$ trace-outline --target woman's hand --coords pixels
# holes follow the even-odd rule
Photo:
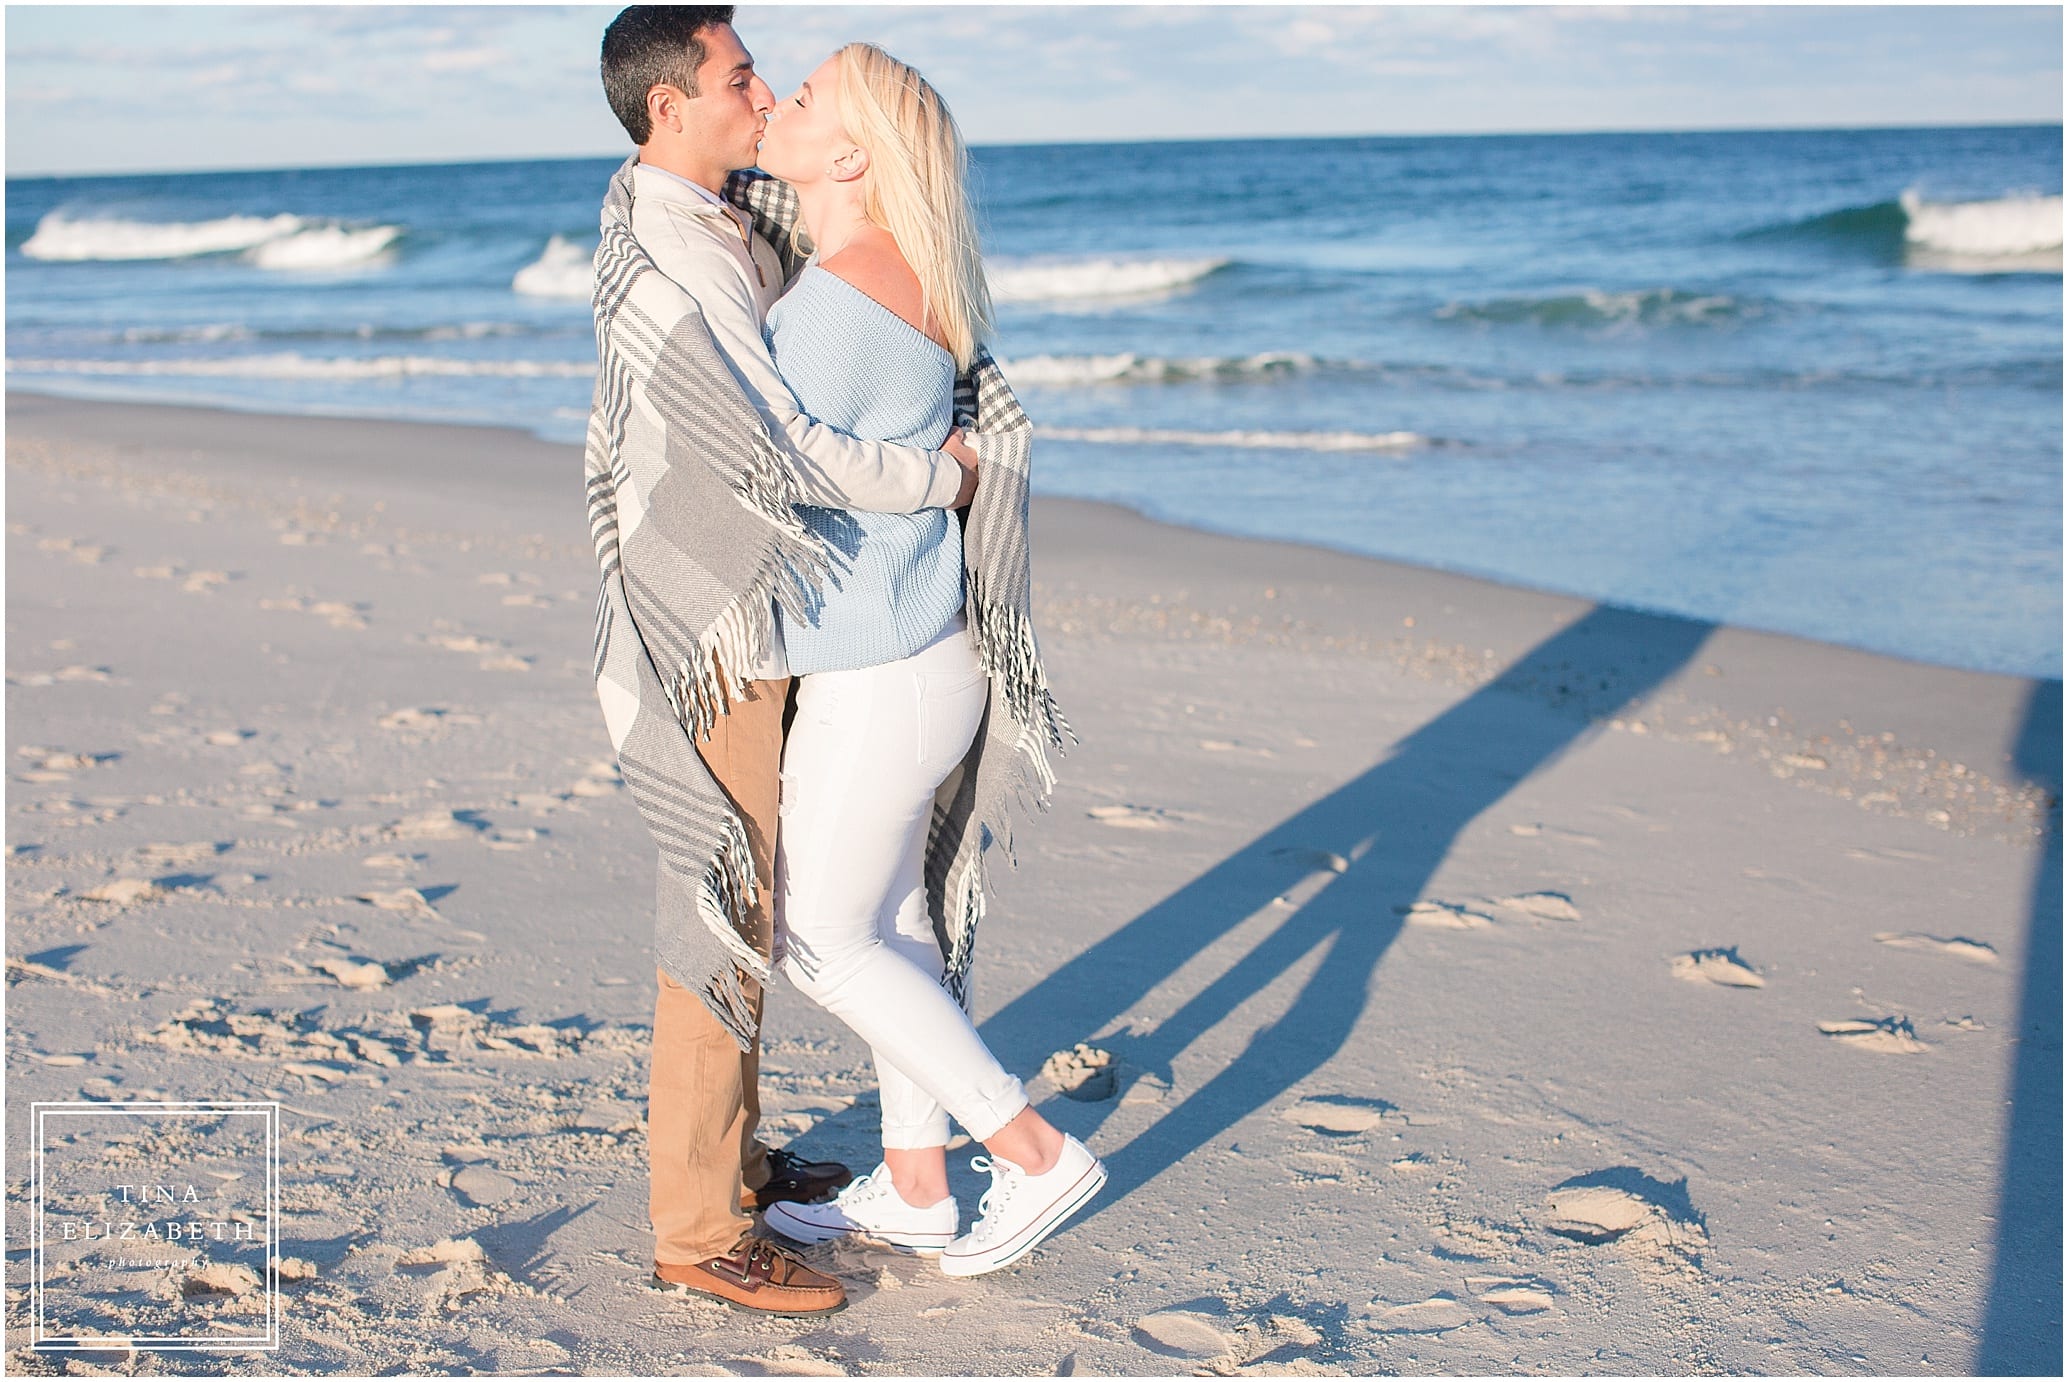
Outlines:
[[[941,449],[952,457],[964,469],[962,484],[950,508],[955,509],[965,508],[973,501],[979,478],[980,459],[975,451],[968,445],[960,428],[955,428],[942,444]]]

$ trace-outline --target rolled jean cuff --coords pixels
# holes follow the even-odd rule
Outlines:
[[[950,1130],[949,1121],[944,1112],[922,1122],[906,1124],[893,1124],[886,1120],[882,1127],[882,1146],[889,1150],[916,1150],[945,1147],[949,1140]]]
[[[1018,1077],[1007,1075],[1005,1084],[995,1093],[972,1105],[967,1116],[960,1120],[971,1137],[980,1142],[988,1141],[1031,1104]],[[972,1120],[990,1119],[989,1126],[981,1126]]]

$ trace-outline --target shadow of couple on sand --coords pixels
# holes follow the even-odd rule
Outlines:
[[[1495,678],[1396,743],[1385,760],[1283,820],[1055,970],[981,1023],[984,1037],[1010,1068],[1063,1033],[1106,1033],[1204,949],[1269,908],[1303,872],[1326,871],[1253,947],[1143,1034],[1099,1037],[1136,1070],[1163,1073],[1196,1041],[1313,955],[1320,957],[1281,1016],[1264,1024],[1234,1059],[1127,1142],[1102,1153],[1111,1178],[1100,1198],[1063,1232],[1077,1230],[1317,1072],[1345,1046],[1366,1010],[1377,967],[1438,868],[1472,822],[1626,706],[1651,695],[1689,663],[1716,625],[1597,606],[1534,647]],[[2034,682],[2013,755],[2021,776],[2052,791],[2053,806],[2029,915],[2019,1054],[2013,1083],[1996,1256],[1977,1370],[2058,1373],[2061,1354],[2061,998],[2060,681]],[[1072,1107],[1068,1125],[1083,1137],[1110,1117],[1115,1102]]]

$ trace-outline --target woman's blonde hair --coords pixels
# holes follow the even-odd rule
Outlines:
[[[851,43],[842,48],[837,108],[843,130],[870,158],[864,181],[864,212],[870,220],[890,233],[921,286],[923,308],[939,326],[958,368],[967,368],[992,325],[992,309],[967,188],[968,155],[960,131],[942,99],[917,71],[869,43]]]

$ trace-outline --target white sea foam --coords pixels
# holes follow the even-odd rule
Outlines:
[[[1079,259],[1037,259],[995,262],[986,266],[987,277],[994,302],[1007,303],[1146,297],[1170,293],[1203,279],[1231,262],[1227,258],[1125,259],[1103,257]]]
[[[1914,190],[1906,190],[1899,199],[1908,219],[1904,238],[1912,246],[1949,255],[2000,258],[2040,256],[2051,252],[2057,261],[2063,246],[2062,220],[2063,202],[2060,196],[2025,195],[1978,201],[1941,203],[1927,202]]]
[[[483,322],[471,322],[425,328],[420,333],[423,339],[434,341],[461,339],[469,340],[522,335],[529,329],[520,323],[487,321]],[[399,335],[412,333],[395,332]]]
[[[335,222],[318,222],[285,213],[269,217],[235,216],[195,222],[149,222],[112,218],[72,218],[61,210],[47,214],[20,249],[29,258],[62,262],[171,260],[206,255],[242,252],[258,267],[277,270],[329,269],[367,262],[379,256],[404,232],[396,225],[350,228]]]
[[[1496,324],[1528,323],[1555,327],[1701,326],[1730,323],[1766,314],[1763,304],[1744,301],[1725,294],[1687,292],[1670,288],[1612,291],[1588,287],[1562,294],[1447,303],[1433,314],[1439,319]]]
[[[1431,438],[1411,431],[1368,433],[1341,431],[1279,431],[1255,430],[1203,431],[1130,427],[1080,428],[1036,426],[1034,435],[1045,439],[1115,445],[1171,445],[1330,452],[1396,451],[1431,444]]]
[[[1001,362],[1001,369],[1015,386],[1056,386],[1175,383],[1212,380],[1233,381],[1276,378],[1312,371],[1321,365],[1314,357],[1290,352],[1272,352],[1243,357],[1164,357],[1129,354],[1074,356],[1039,355]]]
[[[236,323],[214,323],[187,327],[130,327],[124,329],[115,337],[126,343],[173,343],[216,342],[249,339],[252,333],[247,327]]]
[[[365,263],[381,256],[402,234],[402,227],[390,225],[356,229],[332,224],[306,227],[258,245],[249,254],[259,268],[274,270],[317,270],[339,268]]]
[[[8,371],[89,376],[225,377],[324,380],[347,380],[428,377],[589,378],[596,372],[592,362],[523,360],[464,360],[433,356],[311,357],[292,352],[209,359],[159,360],[125,360],[37,358],[7,358]]]
[[[592,251],[555,234],[549,240],[539,258],[518,271],[511,284],[513,291],[525,296],[587,301],[593,293]]]
[[[157,223],[108,218],[71,218],[62,209],[45,215],[20,250],[30,258],[50,261],[159,260],[247,250],[301,231],[308,222],[287,213],[270,217],[234,216],[199,222]]]

